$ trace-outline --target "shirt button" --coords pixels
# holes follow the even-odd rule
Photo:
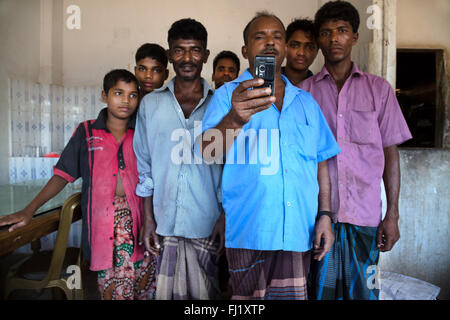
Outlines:
[[[339,117],[342,118],[344,116],[341,114],[339,114]]]
[[[288,202],[285,204],[289,207],[292,205],[290,204],[292,203]]]
[[[284,140],[282,143],[283,146],[286,146],[286,142]]]

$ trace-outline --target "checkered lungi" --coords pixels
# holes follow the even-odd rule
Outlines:
[[[179,237],[164,237],[162,247],[162,251],[158,257],[157,272],[156,295],[156,300],[184,300],[197,299],[207,300],[220,298],[220,292],[218,278],[218,258],[216,254],[217,248],[217,244],[209,238],[195,239],[190,239]]]
[[[320,262],[314,261],[311,265],[310,277],[308,283],[309,294],[311,299],[324,300],[378,300],[379,294],[379,288],[377,288],[375,279],[377,266],[379,257],[379,251],[376,244],[377,227],[361,227],[354,225],[343,223],[333,224],[333,229],[335,236],[335,241],[329,252]]]

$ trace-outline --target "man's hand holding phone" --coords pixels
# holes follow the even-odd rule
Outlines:
[[[271,56],[257,56],[254,63],[258,67],[253,74],[254,78],[240,83],[235,89],[232,94],[231,101],[231,109],[218,125],[214,129],[218,130],[221,134],[222,140],[216,141],[216,137],[211,137],[205,140],[202,139],[202,150],[206,150],[213,145],[212,152],[203,153],[204,160],[211,161],[223,158],[231,147],[233,143],[246,123],[248,123],[253,115],[269,108],[277,101],[274,93],[275,87],[275,59]]]
[[[271,88],[257,88],[264,84],[264,79],[250,79],[252,80],[243,81],[233,92],[231,101],[232,107],[229,114],[232,121],[241,127],[250,121],[252,115],[265,110],[269,108],[276,100],[275,96],[270,96],[271,92]]]

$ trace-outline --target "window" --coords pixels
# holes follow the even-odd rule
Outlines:
[[[417,49],[397,49],[397,68],[396,95],[413,137],[414,138],[401,145],[401,147],[434,148],[442,148],[443,144],[445,112],[444,101],[444,86],[441,85],[441,79],[445,77],[445,72],[441,66],[443,61],[443,50]]]

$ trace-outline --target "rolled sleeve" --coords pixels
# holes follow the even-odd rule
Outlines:
[[[148,135],[146,123],[145,106],[145,99],[143,99],[139,108],[136,120],[135,132],[133,142],[133,147],[137,160],[137,170],[138,168],[139,181],[136,188],[136,194],[141,197],[148,197],[153,195],[154,185],[152,176],[151,163],[151,159],[147,141]]]
[[[139,175],[139,182],[137,185],[136,190],[136,194],[141,197],[148,197],[153,195],[154,186],[153,179],[145,176]]]

